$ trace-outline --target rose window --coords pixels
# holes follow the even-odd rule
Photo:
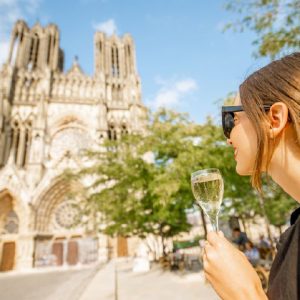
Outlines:
[[[75,155],[80,155],[81,151],[90,148],[92,144],[91,138],[89,136],[84,130],[77,128],[67,128],[57,133],[56,133],[52,140],[51,145],[50,153],[51,157],[55,158],[59,158],[67,153]]]
[[[64,202],[58,205],[58,206],[55,211],[55,222],[58,227],[62,228],[69,229],[76,226],[78,222],[79,213],[75,202],[71,201],[67,201],[69,202]]]

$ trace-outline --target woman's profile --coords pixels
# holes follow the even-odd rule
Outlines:
[[[228,144],[233,147],[237,174],[244,176],[250,176],[253,187],[260,190],[262,173],[266,173],[296,201],[300,203],[300,53],[295,53],[272,62],[266,66],[250,75],[241,85],[233,106],[222,108],[222,125]],[[281,236],[277,247],[278,251],[270,271],[269,286],[267,296],[263,290],[259,278],[244,254],[237,250],[221,233],[209,232],[203,256],[205,273],[208,280],[222,299],[238,300],[247,299],[262,299],[293,300],[300,299],[300,216],[299,208],[291,215],[291,225]]]

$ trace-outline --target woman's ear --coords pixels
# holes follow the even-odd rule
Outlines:
[[[288,122],[288,116],[289,112],[287,107],[285,103],[281,102],[275,102],[271,107],[268,114],[269,118],[270,125],[269,134],[270,138],[275,138],[279,135],[281,134],[285,127]]]

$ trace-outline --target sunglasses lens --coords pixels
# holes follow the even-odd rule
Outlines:
[[[227,138],[230,138],[230,134],[234,126],[234,117],[233,113],[227,112],[229,113],[225,113],[223,123],[223,127],[224,133]]]

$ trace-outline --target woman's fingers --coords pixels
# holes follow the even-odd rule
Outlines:
[[[207,234],[207,240],[210,244],[214,246],[218,246],[223,239],[224,239],[224,235],[223,232],[219,231],[218,233],[212,231]]]
[[[224,238],[224,233],[222,231],[218,231],[218,235],[223,238]]]
[[[216,251],[215,251],[213,246],[207,241],[205,242],[205,246],[203,249],[203,266],[205,273],[209,274],[211,269],[213,268],[214,261],[216,258]]]

